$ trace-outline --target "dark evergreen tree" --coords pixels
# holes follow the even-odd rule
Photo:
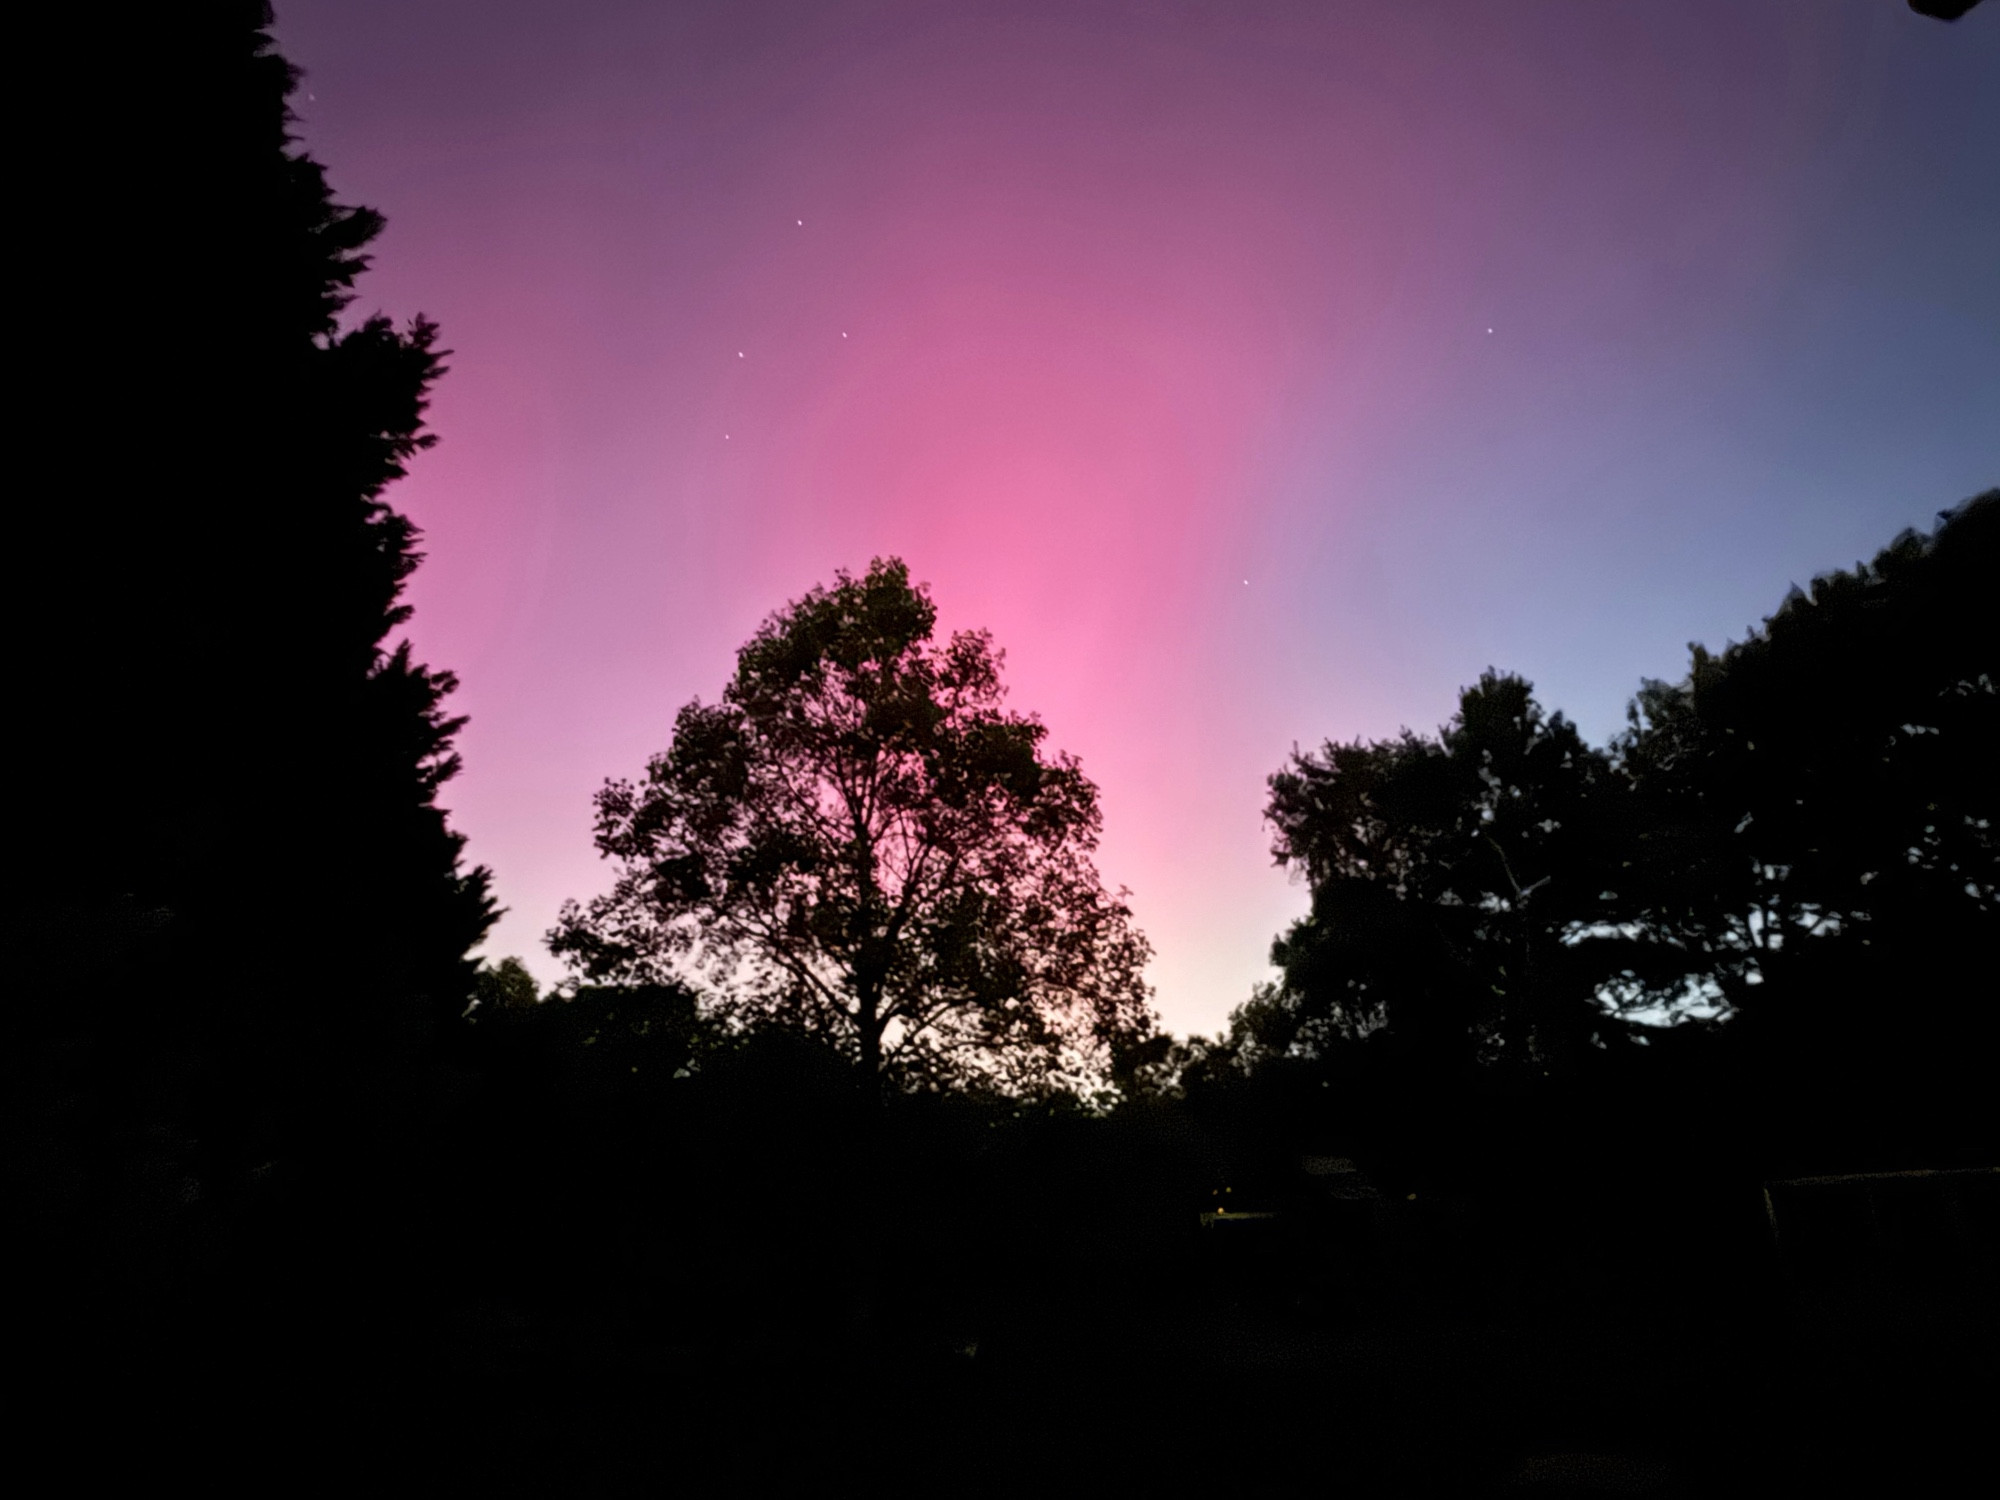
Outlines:
[[[437,1050],[471,992],[469,951],[494,917],[485,870],[467,870],[435,794],[456,769],[450,674],[425,668],[397,636],[418,533],[382,496],[422,446],[425,398],[442,368],[433,325],[344,318],[380,215],[336,203],[322,169],[288,135],[298,73],[273,50],[262,0],[35,14],[16,40],[48,85],[22,190],[39,230],[22,344],[36,361],[22,416],[32,444],[15,525],[11,631],[22,720],[9,911],[21,989],[8,1050],[16,1184],[48,1266],[181,1295],[212,1274],[238,1275],[242,1237],[276,1197],[311,1201],[333,1174],[392,1154],[434,1097]]]

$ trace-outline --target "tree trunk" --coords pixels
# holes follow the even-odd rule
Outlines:
[[[879,998],[865,993],[861,998],[858,1025],[862,1071],[865,1084],[873,1095],[879,1095],[882,1078],[882,1039],[883,1025],[879,1017],[880,1011]]]

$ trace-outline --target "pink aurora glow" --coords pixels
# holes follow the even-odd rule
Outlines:
[[[1887,116],[1920,115],[1989,40],[1962,26],[1955,53],[1873,4],[1767,6],[558,4],[297,0],[280,8],[280,42],[310,73],[300,131],[343,193],[391,217],[360,307],[437,316],[456,355],[432,415],[444,441],[397,494],[429,536],[414,630],[424,656],[461,674],[467,772],[447,799],[512,910],[488,948],[555,972],[537,943],[561,898],[599,889],[588,797],[605,776],[636,773],[688,698],[715,695],[758,619],[815,583],[893,552],[933,587],[947,627],[988,626],[1008,653],[1014,706],[1038,712],[1105,790],[1104,872],[1133,890],[1168,1023],[1211,1030],[1263,973],[1266,946],[1304,897],[1269,865],[1261,782],[1295,743],[1434,725],[1488,661],[1520,669],[1602,736],[1640,675],[1674,675],[1687,639],[1740,633],[1795,577],[1844,561],[1991,479],[1964,441],[1914,452],[1906,416],[1877,411],[1873,426],[1772,390],[1823,357],[1821,324],[1777,295],[1808,263],[1857,145],[1840,123],[1858,88]]]

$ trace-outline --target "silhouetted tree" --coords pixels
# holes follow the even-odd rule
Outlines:
[[[776,1022],[823,1039],[874,1077],[906,1087],[987,1086],[1013,1093],[1084,1089],[1105,1077],[1115,1054],[1152,1030],[1141,969],[1149,951],[1122,901],[1105,893],[1090,859],[1101,821],[1095,791],[1072,757],[1042,754],[1043,725],[1001,709],[1000,656],[985,633],[958,633],[944,647],[931,644],[936,608],[898,560],[876,561],[862,579],[843,574],[772,617],[743,649],[721,703],[683,708],[670,750],[651,761],[643,784],[611,781],[598,796],[598,847],[621,871],[610,895],[566,907],[549,945],[593,981],[656,982],[685,970],[708,976],[720,1010],[739,1023]]]
[[[537,1005],[543,999],[536,981],[519,958],[510,956],[481,966],[475,977],[473,991],[473,1006],[489,1013],[499,1010],[523,1010]]]
[[[1755,1184],[1788,1173],[1985,1160],[1995,1145],[1986,1066],[2000,1037],[1980,979],[1995,945],[2000,876],[1993,767],[2000,752],[1999,494],[1985,494],[1948,513],[1931,536],[1906,533],[1869,563],[1798,589],[1748,640],[1713,655],[1697,646],[1686,682],[1644,684],[1627,733],[1606,752],[1586,747],[1560,716],[1544,719],[1522,682],[1487,674],[1439,737],[1326,747],[1272,778],[1279,855],[1305,871],[1314,906],[1273,948],[1284,975],[1234,1014],[1230,1035],[1188,1068],[1190,1103],[1292,1149],[1304,1135],[1331,1142],[1411,1182],[1448,1180],[1480,1207],[1483,1264],[1572,1291],[1587,1265],[1669,1255],[1691,1306],[1720,1306],[1753,1285]]]
[[[1646,833],[1626,886],[1656,988],[1706,987],[1728,1009],[1733,1047],[1751,1050],[1767,1123],[1821,1138],[1820,1151],[1873,1155],[1960,1150],[1992,1135],[1981,1062],[2000,1038],[1978,980],[2000,935],[2000,796],[1992,769],[2000,755],[2000,492],[1988,492],[1945,514],[1932,535],[1905,532],[1871,562],[1815,579],[1810,593],[1795,590],[1758,631],[1715,655],[1695,645],[1690,676],[1680,684],[1646,683],[1619,753],[1643,800]]]
[[[32,1002],[15,1013],[10,1098],[35,1118],[13,1137],[47,1141],[61,1165],[24,1174],[51,1254],[68,1266],[116,1260],[107,1287],[135,1275],[239,1277],[225,1247],[257,1205],[338,1170],[364,1179],[429,1108],[428,1065],[472,989],[471,948],[494,918],[485,870],[466,871],[436,794],[457,769],[451,674],[428,669],[397,639],[418,531],[382,497],[421,447],[426,394],[442,369],[432,324],[343,319],[381,216],[335,202],[322,170],[287,135],[297,72],[272,50],[267,4],[218,3],[33,14],[17,41],[51,83],[24,189],[45,229],[22,341],[42,352],[23,420],[38,436],[12,539],[20,577],[8,593],[23,735],[9,916]]]
[[[1535,1077],[1575,1067],[1582,1053],[1617,1042],[1625,1028],[1598,998],[1605,972],[1593,944],[1614,901],[1625,789],[1605,754],[1587,745],[1562,715],[1544,716],[1525,681],[1489,672],[1462,695],[1459,712],[1434,740],[1406,732],[1396,741],[1325,746],[1272,777],[1269,817],[1277,831],[1276,855],[1306,875],[1314,906],[1273,948],[1284,978],[1239,1013],[1239,1029],[1252,1046],[1276,1053],[1313,1053],[1363,1040],[1450,1073],[1478,1067]]]

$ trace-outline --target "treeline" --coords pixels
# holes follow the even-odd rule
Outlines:
[[[1356,1070],[1389,1095],[1526,1094],[1569,1086],[1646,1048],[1738,1071],[1747,1089],[1729,1129],[1769,1172],[1899,1167],[1975,1157],[1992,1146],[1990,1101],[1978,1062],[1997,1038],[1981,980],[2000,898],[1993,753],[2000,740],[1994,583],[2000,572],[2000,491],[1946,512],[1932,534],[1905,533],[1870,562],[1794,591],[1763,626],[1717,655],[1695,645],[1687,679],[1645,683],[1629,710],[1629,729],[1603,750],[1585,744],[1561,714],[1546,715],[1523,680],[1487,673],[1437,737],[1324,747],[1273,777],[1270,811],[1279,856],[1306,875],[1314,909],[1275,946],[1284,979],[1237,1014],[1227,1053],[1248,1074],[1315,1085]],[[1335,1091],[1354,1113],[1328,1128],[1370,1130],[1355,1081]]]
[[[1313,1215],[1324,1193],[1303,1162],[1332,1162],[1399,1223],[1358,1232],[1313,1276],[1276,1254],[1262,1295],[1358,1317],[1376,1302],[1435,1299],[1475,1316],[1773,1317],[1775,1289],[1761,1184],[1777,1178],[1990,1165],[1996,1145],[1988,1070],[1996,1027],[1985,965],[1995,934],[1995,648],[1989,587],[2000,571],[1998,492],[1791,597],[1742,644],[1695,655],[1687,680],[1644,685],[1616,742],[1594,748],[1515,677],[1486,673],[1438,735],[1322,747],[1272,776],[1269,815],[1280,856],[1304,872],[1313,908],[1273,946],[1283,976],[1237,1010],[1218,1038],[1127,1037],[1114,1056],[1115,1089],[1095,1101],[914,1088],[873,1114],[854,1057],[776,1012],[734,1027],[682,987],[585,985],[545,999],[512,961],[485,971],[471,1025],[519,1131],[515,1149],[551,1192],[622,1225],[590,1241],[634,1245],[633,1274],[719,1232],[702,1281],[802,1247],[857,1214],[829,1243],[859,1244],[875,1231],[907,1249],[891,1285],[795,1286],[804,1303],[916,1310],[919,1284],[949,1265],[981,1295],[1051,1296],[1042,1276],[1088,1285],[1073,1244],[1036,1255],[994,1252],[1033,1222],[1130,1237],[1119,1274],[1134,1294],[1148,1265],[1163,1308],[1188,1281],[1198,1213],[1227,1206]],[[708,1312],[740,1322],[784,1281],[757,1272]],[[692,1146],[725,1101],[746,1118]],[[920,1141],[926,1166],[882,1163]],[[913,1248],[955,1224],[949,1252]]]
[[[1488,1232],[1467,1241],[1463,1275],[1580,1300],[1586,1290],[1711,1308],[1773,1292],[1752,1275],[1771,1252],[1759,1189],[1770,1179],[1993,1165],[1997,1144],[1989,1067],[1997,1035],[1990,972],[2000,888],[1995,752],[2000,743],[1994,584],[2000,577],[2000,491],[1945,512],[1931,534],[1904,533],[1873,560],[1793,591],[1762,626],[1718,654],[1695,645],[1686,679],[1641,686],[1622,736],[1593,748],[1519,678],[1487,672],[1437,735],[1327,746],[1296,758],[1270,781],[1277,856],[1304,873],[1313,906],[1273,947],[1283,976],[1234,1013],[1228,1034],[1177,1057],[1189,1105],[1235,1119],[1264,1139],[1350,1155],[1400,1200],[1449,1204]]]

